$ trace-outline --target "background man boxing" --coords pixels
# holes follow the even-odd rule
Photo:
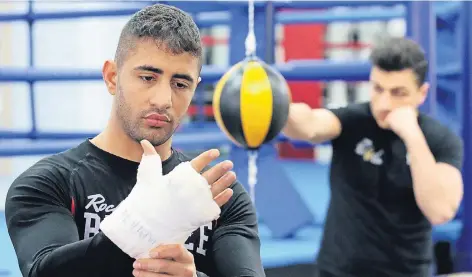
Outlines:
[[[103,76],[107,88],[113,99],[112,111],[106,128],[97,136],[68,151],[45,158],[28,169],[15,180],[8,192],[5,210],[8,230],[16,252],[22,274],[29,277],[120,276],[211,276],[265,276],[261,264],[256,214],[250,198],[231,171],[232,165],[228,160],[198,174],[219,155],[218,150],[210,150],[188,163],[189,158],[172,147],[172,135],[187,111],[197,86],[202,65],[202,48],[198,29],[190,16],[173,7],[158,4],[145,8],[134,15],[122,29],[114,61],[106,61],[103,67]],[[173,222],[187,227],[203,215],[213,219],[201,226],[195,226],[195,230],[184,244],[162,245],[144,252],[146,240],[156,243],[165,231],[176,237],[181,231]],[[196,215],[182,222],[181,216],[192,212]],[[202,209],[188,209],[191,202],[200,204]],[[175,237],[167,237],[163,240],[180,241]],[[180,196],[170,199],[162,194]],[[201,193],[211,200],[199,199]],[[148,155],[143,156],[143,146]],[[193,199],[188,196],[197,192]]]
[[[370,102],[353,104],[346,107],[333,109],[312,109],[304,103],[291,104],[289,119],[283,131],[290,138],[318,143],[332,140],[333,153],[330,175],[331,197],[323,235],[322,245],[317,261],[319,276],[396,276],[421,277],[428,276],[432,258],[431,225],[444,223],[454,217],[462,199],[463,188],[461,170],[463,155],[462,143],[459,137],[432,117],[418,112],[418,108],[427,97],[428,85],[425,81],[428,65],[423,52],[417,44],[405,38],[391,38],[376,46],[371,53],[372,70],[370,74],[371,92]]]

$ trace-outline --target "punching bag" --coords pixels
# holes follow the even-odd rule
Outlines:
[[[256,57],[249,57],[231,67],[229,71],[225,73],[216,85],[213,97],[213,106],[215,121],[219,127],[233,143],[240,147],[250,150],[257,150],[260,146],[273,140],[280,132],[284,126],[288,118],[289,106],[291,102],[291,95],[288,84],[283,76],[271,66],[265,63]]]
[[[269,142],[277,136],[287,122],[291,95],[286,79],[275,69],[261,60],[256,55],[256,39],[254,31],[254,0],[249,0],[248,5],[248,35],[245,42],[246,50],[246,58],[229,69],[217,83],[213,96],[213,108],[215,121],[219,127],[234,144],[248,151],[248,183],[251,199],[255,204],[255,186],[257,182],[257,157],[259,148],[264,144]]]

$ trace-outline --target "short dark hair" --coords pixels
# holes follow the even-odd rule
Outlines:
[[[119,68],[133,50],[138,39],[152,39],[160,46],[164,47],[173,54],[180,54],[187,52],[202,60],[202,48],[199,30],[196,24],[191,16],[183,11],[175,7],[163,4],[156,4],[146,7],[135,13],[122,29],[115,55],[115,60]]]
[[[373,48],[370,56],[370,60],[373,66],[375,66],[385,71],[398,71],[408,69],[413,70],[416,76],[419,87],[425,82],[428,69],[428,62],[422,49],[417,43],[410,39],[402,37],[396,37],[394,38],[389,38],[384,40]]]

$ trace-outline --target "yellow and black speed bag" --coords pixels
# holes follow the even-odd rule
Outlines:
[[[284,126],[288,117],[289,107],[291,100],[291,94],[287,83],[283,76],[273,68],[257,58],[251,58],[240,62],[231,67],[229,71],[225,73],[216,85],[213,97],[213,109],[215,119],[219,127],[237,146],[249,149],[256,149],[275,138]]]

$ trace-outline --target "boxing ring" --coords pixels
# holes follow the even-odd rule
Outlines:
[[[432,84],[429,96],[422,108],[426,112],[441,117],[451,116],[451,105],[455,107],[453,120],[445,122],[456,125],[455,130],[462,133],[465,147],[464,180],[465,185],[463,207],[457,218],[453,222],[434,228],[433,237],[435,241],[445,241],[455,244],[457,270],[472,272],[472,183],[471,143],[472,135],[471,100],[472,86],[471,80],[472,30],[464,26],[472,26],[472,3],[468,1],[437,5],[429,1],[396,1],[388,5],[383,1],[361,1],[303,2],[282,1],[278,2],[256,2],[255,35],[262,40],[258,44],[257,55],[275,66],[288,81],[368,81],[370,66],[366,61],[307,60],[274,64],[275,24],[288,25],[292,24],[379,21],[402,18],[406,20],[408,36],[419,42],[424,48],[431,63],[428,80]],[[292,183],[295,177],[327,169],[316,165],[305,171],[295,164],[284,170],[276,155],[273,144],[262,147],[260,160],[257,208],[261,220],[262,260],[269,273],[276,269],[310,264],[316,259],[326,207],[309,200],[317,194],[308,185],[303,188]],[[96,133],[82,133],[41,131],[37,126],[35,84],[45,82],[57,82],[102,81],[101,71],[88,69],[40,68],[34,65],[34,51],[33,26],[36,21],[97,17],[129,16],[144,6],[142,2],[134,8],[59,12],[34,12],[33,2],[29,2],[29,9],[24,13],[0,13],[0,22],[27,21],[29,30],[28,49],[29,68],[0,67],[0,83],[27,83],[29,87],[29,97],[31,113],[31,127],[30,131],[0,130],[0,156],[5,158],[20,156],[49,155],[73,147],[85,138],[92,137]],[[244,58],[244,42],[247,32],[246,2],[212,2],[196,1],[191,5],[183,1],[167,1],[171,4],[191,13],[200,29],[218,25],[227,25],[231,32],[228,42],[230,51],[229,62],[235,64]],[[247,180],[246,155],[243,150],[236,148],[214,125],[198,121],[182,127],[174,137],[174,146],[184,150],[206,149],[212,147],[229,147],[240,180]],[[441,62],[442,45],[449,42],[440,40],[439,30],[450,28],[451,21],[456,22],[459,34],[457,54],[462,64],[445,66]],[[201,70],[202,83],[210,84],[216,82],[229,68],[207,65]],[[7,264],[2,260],[14,261],[12,252],[5,254],[0,250],[0,276],[20,277],[15,265]],[[455,93],[455,100],[446,105],[440,100],[449,93]],[[0,247],[5,244],[2,240],[8,239],[1,232],[6,232],[3,219],[0,223]],[[330,9],[337,6],[357,7],[347,12]],[[364,8],[377,5],[387,7],[372,13]],[[314,147],[309,144],[291,141],[297,147]],[[287,142],[286,138],[279,136],[277,142]],[[459,92],[454,88],[458,84]]]

